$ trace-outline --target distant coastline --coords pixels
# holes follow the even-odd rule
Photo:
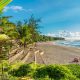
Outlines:
[[[72,41],[68,40],[59,40],[55,41],[50,41],[42,42],[38,42],[37,45],[57,45],[62,46],[71,47],[80,48],[80,41],[78,40],[70,40]]]

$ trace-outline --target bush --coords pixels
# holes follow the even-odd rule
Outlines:
[[[48,65],[46,69],[49,77],[50,78],[56,80],[75,80],[75,77],[67,67],[60,65],[53,65],[55,66],[50,65],[49,66]]]
[[[36,70],[35,68],[35,64],[31,63],[32,64],[23,64],[19,66],[21,67],[15,68],[11,68],[8,73],[12,76],[15,77],[27,77],[34,78],[34,80],[79,80],[80,78],[80,66],[78,65],[66,65],[68,66],[64,65],[47,65],[49,66],[41,65],[36,65]]]
[[[9,74],[11,74],[13,76],[20,77],[27,76],[31,71],[32,70],[28,64],[23,64],[25,65],[22,65],[18,68],[20,69],[14,69],[9,72]]]
[[[39,78],[37,79],[42,78],[46,78],[47,76],[47,74],[46,67],[40,67],[42,68],[37,68],[33,75],[34,78]]]
[[[49,79],[54,80],[76,80],[76,78],[67,67],[60,65],[56,65],[52,66],[54,65],[48,65],[50,66],[45,66],[37,69],[34,74],[34,78],[38,79],[43,78],[45,78],[49,77]],[[44,79],[44,80],[45,80],[46,79]]]
[[[80,78],[80,65],[78,64],[69,64],[71,65],[67,65],[68,69],[70,69],[74,75],[78,78]]]

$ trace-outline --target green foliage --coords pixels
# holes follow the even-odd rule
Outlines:
[[[75,78],[71,72],[67,67],[60,65],[53,65],[55,66],[49,65],[51,66],[47,66],[46,70],[47,70],[49,78],[56,80],[63,80],[61,79],[65,80],[69,80],[73,79],[74,80]]]
[[[35,78],[46,78],[47,76],[47,74],[46,67],[40,67],[42,68],[37,68],[33,76]]]
[[[0,70],[1,72],[2,65],[3,63],[4,72],[6,72],[10,69],[10,65],[7,60],[3,60],[1,64],[0,65]]]
[[[8,36],[4,34],[0,34],[0,42],[9,40],[9,37]]]
[[[14,76],[9,75],[6,73],[4,73],[3,78],[3,79],[2,78],[0,75],[0,80],[14,80],[20,80],[16,77],[12,77]]]
[[[13,22],[9,21],[9,18],[13,17],[11,16],[0,16],[0,32],[1,34],[5,34],[9,36],[9,38],[10,36],[12,40],[16,35],[15,34],[16,25],[15,27],[15,24]]]
[[[10,40],[9,42],[10,38],[6,35],[4,34],[0,34],[0,60],[8,59],[9,54],[8,56],[8,54],[11,44]]]
[[[29,29],[27,25],[28,24],[24,24],[18,27],[17,28],[17,37],[20,41],[22,45],[24,45],[25,48],[26,44],[30,44],[28,43],[32,42],[31,36],[33,35],[31,34]]]
[[[48,65],[50,66],[46,66],[36,69],[36,70],[34,74],[34,78],[38,79],[39,78],[47,78],[48,77],[52,80],[76,80],[76,78],[67,67],[60,65],[56,65],[52,66],[54,65]]]
[[[48,77],[44,78],[36,78],[33,80],[50,80],[50,78]]]
[[[65,66],[61,65],[48,65],[44,66],[46,65],[32,64],[27,64],[19,63],[8,65],[9,63],[8,64],[4,63],[3,62],[4,67],[3,65],[4,72],[6,73],[6,76],[8,72],[9,74],[10,80],[18,80],[19,77],[23,77],[26,76],[24,77],[28,76],[32,78],[32,77],[36,80],[51,80],[49,79],[54,80],[79,80],[80,78],[80,65],[69,65]],[[53,37],[43,35],[42,36],[38,30],[39,28],[39,24],[40,20],[36,20],[32,15],[31,18],[27,21],[29,22],[23,22],[25,23],[19,22],[18,21],[17,25],[14,24],[8,20],[11,17],[0,17],[0,27],[2,30],[0,32],[1,36],[0,37],[2,42],[4,38],[5,37],[2,37],[6,35],[4,42],[5,40],[6,42],[7,34],[10,38],[11,39],[13,40],[14,39],[18,42],[19,40],[20,46],[28,47],[27,46],[27,45],[35,42],[46,41],[61,40],[63,40],[63,38]],[[1,55],[0,53],[0,57],[4,58],[5,56],[6,58],[6,52],[7,54],[10,47],[11,47],[9,43],[7,44],[5,43],[4,45],[1,41],[0,46],[0,50],[2,53]],[[0,68],[1,70],[2,65],[1,63]],[[4,32],[4,35],[3,34]]]
[[[4,7],[12,1],[13,0],[0,0],[0,11],[3,10]]]
[[[0,64],[0,80],[18,80],[18,78],[17,77],[14,77],[8,74],[8,72],[10,70],[11,67],[8,61],[5,60],[2,61],[2,63]],[[3,65],[3,75],[1,71],[2,70],[2,65]],[[2,76],[1,75],[2,74]],[[3,77],[2,77],[3,76]]]
[[[39,29],[39,25],[40,19],[34,19],[36,18],[32,15],[27,21],[25,20],[24,22],[20,22],[20,21],[16,23],[18,24],[15,24],[8,19],[12,17],[13,16],[1,16],[0,19],[0,33],[3,34],[3,33],[9,36],[11,40],[12,39],[13,41],[13,39],[17,41],[17,45],[18,44],[21,46],[27,47],[27,45],[35,42],[46,41],[61,40],[63,40],[63,38],[52,37],[43,35],[40,34]]]
[[[80,80],[79,73],[80,75],[79,67],[80,69],[80,66],[78,65],[66,65],[68,66],[64,65],[40,65],[38,64],[36,65],[33,63],[28,64],[18,63],[10,65],[8,63],[4,62],[4,69],[6,65],[7,66],[5,70],[3,71],[10,73],[8,75],[12,78],[14,79],[12,80],[17,80],[22,77],[30,77],[35,79],[33,80]],[[78,71],[79,71],[79,72],[75,72]]]
[[[60,40],[64,40],[64,38],[58,37],[45,36],[46,35],[39,35],[38,41],[43,41],[41,42],[45,41],[43,42],[48,41]]]
[[[69,64],[71,65],[67,65],[67,66],[77,78],[80,78],[80,65],[78,64]]]
[[[19,69],[20,66],[24,64],[20,62],[15,62],[15,63],[10,65],[10,67],[9,71],[12,71],[14,69]]]
[[[31,35],[32,33],[31,39],[32,37],[33,42],[37,42],[39,37],[40,32],[38,31],[39,29],[39,23],[42,21],[39,19],[34,19],[36,18],[32,15],[29,19],[27,25],[28,23],[28,30],[29,28]]]
[[[10,71],[9,70],[9,74],[14,75],[12,76],[20,77],[27,76],[31,71],[32,70],[28,64],[23,64],[25,65],[21,65],[18,69],[14,69]]]
[[[0,60],[8,60],[9,58],[9,54],[10,44],[8,43],[4,43],[6,44],[2,45],[1,49]]]

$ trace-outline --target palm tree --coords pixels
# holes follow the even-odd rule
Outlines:
[[[29,29],[27,24],[23,24],[18,22],[16,30],[17,32],[17,36],[18,40],[20,40],[21,45],[23,45],[25,47],[27,47],[25,46],[31,42],[31,38],[32,34],[30,33],[30,29]]]
[[[26,51],[26,50],[28,46],[28,44],[31,44],[33,45],[30,47],[35,46],[31,43],[37,42],[38,40],[39,35],[38,26],[39,28],[38,24],[39,20],[36,20],[32,15],[31,17],[28,21],[27,23],[26,21],[23,23],[19,21],[16,25],[16,29],[12,30],[12,33],[15,33],[16,44],[19,44],[19,47],[17,48],[18,54],[22,55],[23,53],[23,56],[27,54]],[[16,51],[14,48],[10,53],[14,53],[12,54],[16,53]],[[10,58],[10,61],[12,59],[13,62],[14,60],[15,59]],[[9,25],[8,24],[8,26],[9,26]],[[14,32],[14,30],[15,30],[15,31]],[[24,53],[25,53],[25,54],[24,55]],[[16,58],[19,56],[15,55],[18,56]]]
[[[39,34],[39,30],[38,32],[39,27],[38,23],[40,22],[40,19],[35,19],[33,15],[32,15],[29,20],[28,23],[28,28],[29,28],[32,35],[32,38],[33,42],[37,42],[38,40]]]
[[[0,19],[0,29],[2,29],[2,33],[3,33],[11,37],[14,37],[13,33],[14,34],[15,33],[16,25],[13,23],[9,21],[9,18],[13,17],[11,16],[1,16]]]

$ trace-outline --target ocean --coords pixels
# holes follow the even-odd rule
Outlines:
[[[76,47],[80,48],[80,41],[69,41],[65,40],[67,41],[56,41],[56,44],[65,46]]]

